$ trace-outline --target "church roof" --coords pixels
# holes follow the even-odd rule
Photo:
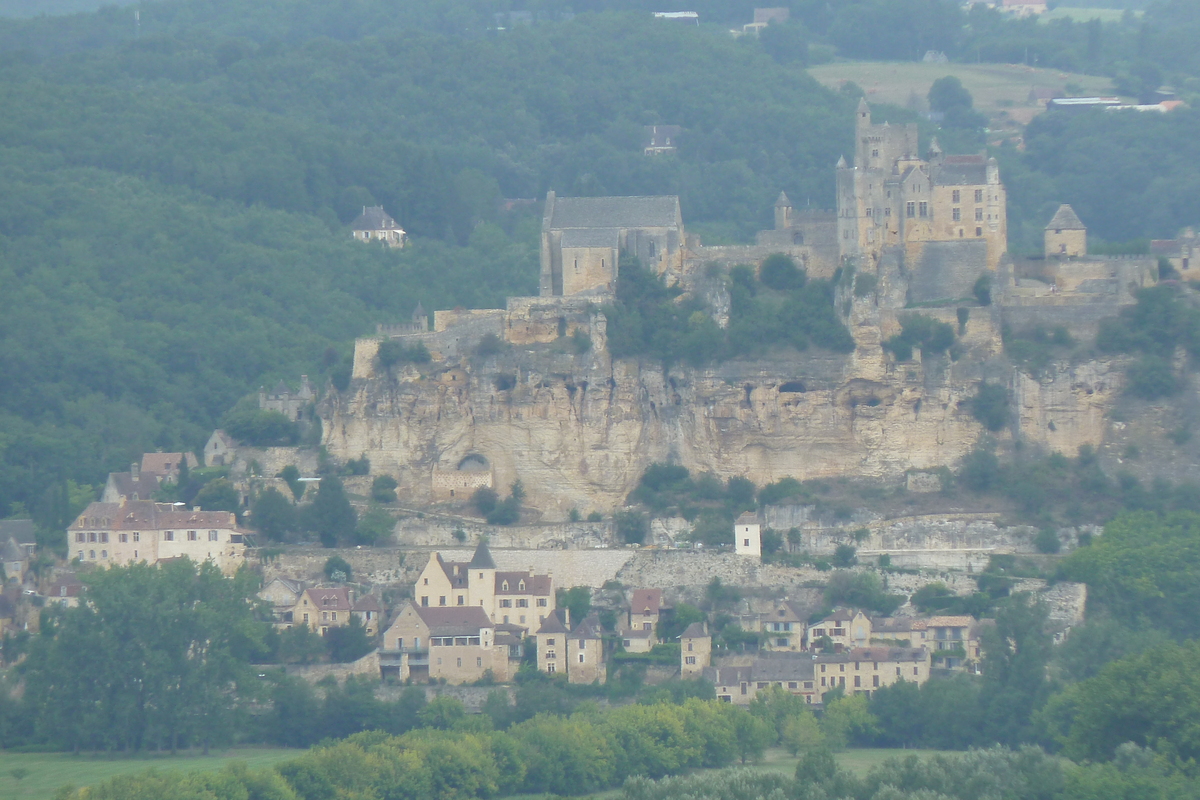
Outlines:
[[[616,248],[619,243],[619,231],[615,228],[575,228],[566,230],[562,233],[561,244],[562,248],[584,248],[593,247]]]
[[[670,227],[678,225],[680,220],[678,196],[631,196],[627,197],[601,197],[555,198],[552,207],[547,227],[551,229],[584,228],[605,228]]]
[[[1062,204],[1059,208],[1045,229],[1068,230],[1086,230],[1086,227],[1075,213],[1070,205]]]
[[[468,565],[470,569],[490,569],[495,570],[496,566],[486,542],[481,540],[478,544],[473,556]]]

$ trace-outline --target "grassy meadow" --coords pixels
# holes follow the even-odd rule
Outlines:
[[[914,93],[923,103],[934,80],[949,75],[956,76],[973,96],[976,108],[1001,125],[1026,125],[1043,107],[1028,102],[1031,89],[1040,88],[1064,91],[1067,84],[1077,84],[1085,95],[1112,93],[1111,81],[1107,78],[1035,68],[1023,65],[904,62],[836,62],[809,68],[809,73],[821,83],[835,89],[849,80],[857,84],[867,93],[868,102],[878,102],[906,106]]]

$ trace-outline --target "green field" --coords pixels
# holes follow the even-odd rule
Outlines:
[[[1121,9],[1091,8],[1058,7],[1039,16],[1039,22],[1049,22],[1055,19],[1070,19],[1076,22],[1084,22],[1094,19],[1099,19],[1103,22],[1119,22],[1126,12]],[[1134,15],[1141,16],[1143,11],[1132,11]]]
[[[66,785],[82,786],[96,784],[114,776],[153,768],[160,770],[217,770],[230,763],[240,761],[256,768],[270,766],[299,755],[299,750],[272,748],[239,748],[204,756],[198,754],[168,755],[150,755],[135,757],[76,756],[62,753],[22,753],[0,752],[0,798],[22,800],[51,800],[58,789]],[[18,767],[29,771],[19,783],[10,773]]]
[[[836,89],[849,80],[857,84],[867,93],[867,101],[906,106],[913,94],[923,103],[934,80],[949,75],[956,76],[973,96],[976,107],[1002,127],[1007,124],[1023,126],[1044,109],[1028,101],[1030,90],[1037,88],[1064,91],[1067,84],[1077,84],[1084,94],[1108,94],[1112,92],[1111,79],[1019,65],[995,64],[938,64],[918,62],[837,62],[809,68],[809,73],[822,84]]]
[[[241,761],[254,768],[268,767],[296,756],[303,751],[271,748],[240,748],[205,756],[195,754],[128,757],[76,756],[59,753],[20,753],[0,752],[0,800],[51,800],[58,789],[65,785],[84,786],[99,783],[114,776],[153,768],[159,770],[217,770],[229,763]],[[923,757],[936,752],[927,750],[851,749],[836,755],[841,766],[860,775],[889,759],[913,754]],[[747,766],[752,769],[781,773],[789,776],[794,773],[797,759],[781,749],[770,749],[760,764]],[[28,769],[28,775],[19,782],[10,774],[16,768]],[[595,795],[594,798],[612,798],[621,794],[619,789]]]

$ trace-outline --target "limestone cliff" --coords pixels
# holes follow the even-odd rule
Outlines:
[[[850,355],[783,352],[768,360],[730,362],[702,371],[610,357],[603,348],[605,320],[594,307],[570,325],[587,329],[598,346],[578,356],[554,340],[527,342],[486,358],[472,355],[465,341],[435,353],[435,363],[382,370],[368,354],[356,358],[356,375],[347,391],[328,396],[321,407],[325,444],[336,458],[354,458],[366,453],[375,471],[397,475],[403,494],[418,502],[434,500],[431,478],[435,470],[454,471],[471,455],[485,458],[501,493],[518,478],[528,491],[528,505],[541,510],[548,520],[563,519],[570,509],[607,511],[621,504],[648,464],[669,459],[722,477],[745,476],[760,485],[788,476],[804,479],[845,475],[897,479],[908,469],[953,465],[974,448],[985,432],[970,413],[970,402],[983,378],[1007,385],[1015,400],[1013,426],[1025,440],[1070,452],[1083,443],[1099,443],[1104,433],[1103,411],[1118,386],[1117,373],[1105,361],[1061,366],[1037,380],[1014,370],[1001,356],[998,311],[975,308],[959,340],[965,351],[956,362],[945,356],[896,363],[879,345],[907,311],[881,307],[870,297],[851,301],[847,319],[859,347]],[[953,308],[920,311],[956,324]],[[359,346],[373,353],[378,341],[365,340]]]

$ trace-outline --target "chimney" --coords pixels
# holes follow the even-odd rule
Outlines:
[[[135,480],[139,479],[140,475],[140,463],[135,461],[131,463],[131,468],[130,470],[132,478]]]

